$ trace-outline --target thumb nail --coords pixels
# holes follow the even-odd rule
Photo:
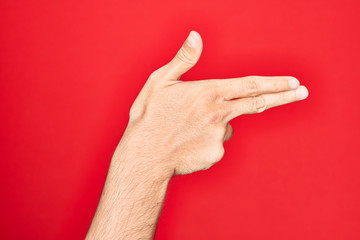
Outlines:
[[[195,32],[193,31],[191,31],[187,39],[186,38],[186,42],[190,47],[195,48],[197,47],[197,36]]]

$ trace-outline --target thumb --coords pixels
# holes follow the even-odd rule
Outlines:
[[[200,34],[195,31],[191,31],[189,35],[176,55],[167,65],[167,72],[170,78],[176,80],[180,78],[182,74],[186,73],[189,70],[196,64],[200,57],[202,50],[203,46],[202,41]]]

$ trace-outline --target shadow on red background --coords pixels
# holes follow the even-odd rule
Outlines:
[[[310,95],[307,100],[267,111],[261,114],[244,116],[232,121],[234,136],[225,146],[225,156],[222,161],[207,171],[185,176],[177,176],[171,181],[155,239],[360,239],[359,141],[360,33],[359,1],[263,1],[121,1],[4,1],[0,3],[0,158],[1,201],[0,239],[80,239],[85,236],[98,202],[111,156],[127,124],[129,108],[151,72],[168,62],[174,55],[192,29],[202,34],[204,49],[198,65],[184,76],[184,80],[237,77],[249,75],[293,75],[309,88]]]

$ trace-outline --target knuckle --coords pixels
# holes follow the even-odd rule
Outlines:
[[[223,157],[225,152],[224,148],[222,144],[219,145],[221,146],[217,148],[217,150],[214,155],[216,156],[214,156],[215,158],[215,163],[220,161]]]
[[[214,112],[210,115],[209,123],[212,124],[218,124],[223,122],[226,116],[225,111],[221,110],[218,110]],[[224,130],[223,131],[224,133]]]
[[[225,152],[223,145],[224,144],[220,144],[212,148],[209,156],[206,162],[205,163],[206,167],[204,168],[207,169],[209,168],[220,161],[223,157]]]
[[[204,93],[199,96],[201,96],[201,100],[205,103],[206,103],[206,104],[215,102],[219,97],[218,92],[214,89],[213,88],[209,88],[202,92]]]
[[[196,59],[195,61],[190,54],[191,53],[189,53],[182,48],[182,49],[179,50],[176,55],[178,60],[184,64],[187,65],[192,65],[196,63]]]
[[[283,89],[282,85],[280,81],[275,81],[277,80],[273,81],[272,86],[272,90],[275,91],[279,91]]]
[[[246,82],[246,91],[251,95],[252,95],[256,94],[260,92],[260,85],[258,80],[255,76],[252,76],[248,77],[248,78]]]
[[[283,103],[286,103],[290,101],[289,96],[287,92],[283,92],[280,94],[281,100]]]
[[[223,126],[219,126],[221,127],[216,127],[217,129],[215,130],[216,134],[215,132],[216,137],[216,141],[220,141],[221,142],[224,138],[226,134],[227,128]]]
[[[253,98],[253,108],[256,113],[258,113],[263,112],[266,108],[266,102],[265,98],[261,95],[259,96],[257,96]]]

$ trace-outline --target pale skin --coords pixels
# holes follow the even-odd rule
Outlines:
[[[259,113],[270,108],[305,99],[309,95],[306,87],[300,85],[296,78],[288,76],[279,76],[271,77],[251,76],[227,79],[214,79],[194,81],[181,81],[180,77],[194,66],[199,59],[202,51],[202,39],[197,32],[191,31],[189,36],[175,56],[170,62],[152,73],[131,107],[128,125],[113,155],[100,201],[86,239],[153,239],[168,183],[173,175],[180,174],[188,174],[201,170],[206,170],[220,160],[224,154],[223,143],[231,138],[233,130],[229,123],[231,119],[246,114]]]

